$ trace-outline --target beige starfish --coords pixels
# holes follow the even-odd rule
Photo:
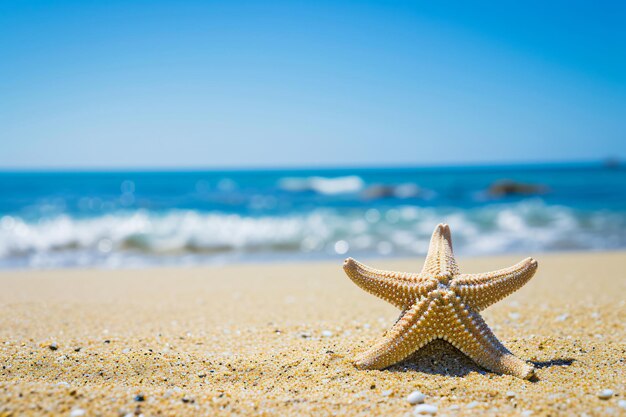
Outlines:
[[[450,231],[447,225],[439,224],[433,233],[424,267],[421,273],[417,274],[376,270],[349,258],[344,263],[344,271],[359,287],[389,302],[402,310],[400,317],[391,329],[372,347],[356,358],[355,365],[361,369],[383,369],[404,359],[433,340],[442,339],[450,343],[482,367],[497,373],[508,374],[528,380],[533,374],[535,368],[515,356],[500,343],[479,314],[479,312],[522,287],[534,275],[538,264],[533,258],[528,258],[509,268],[481,274],[460,274],[453,252]]]

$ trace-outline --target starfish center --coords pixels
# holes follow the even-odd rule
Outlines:
[[[452,273],[445,273],[441,274],[438,274],[433,277],[438,281],[440,285],[443,285],[447,287],[448,283],[450,282],[453,277]]]

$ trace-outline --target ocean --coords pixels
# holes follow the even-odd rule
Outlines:
[[[426,253],[432,228],[441,221],[450,224],[457,254],[465,256],[517,253],[527,256],[547,251],[605,250],[626,248],[626,168],[599,163],[415,168],[348,168],[344,169],[104,172],[0,172],[0,268],[104,267],[109,268],[173,265],[221,264],[236,262],[291,261],[353,257],[421,257]]]

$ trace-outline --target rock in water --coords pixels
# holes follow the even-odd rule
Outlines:
[[[522,183],[509,180],[501,180],[494,183],[489,187],[488,194],[493,197],[519,196],[520,195],[524,196],[531,195],[544,194],[549,191],[547,187],[542,185]]]

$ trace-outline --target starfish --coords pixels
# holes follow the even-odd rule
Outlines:
[[[455,260],[449,226],[445,224],[438,224],[433,233],[424,267],[419,274],[384,271],[371,268],[350,258],[344,261],[344,270],[354,283],[363,289],[387,301],[403,311],[391,329],[385,333],[379,341],[355,359],[355,365],[360,369],[383,369],[401,361],[433,340],[442,339],[451,344],[479,365],[495,373],[508,374],[525,379],[532,377],[534,370],[533,366],[514,356],[494,335],[479,313],[486,308],[522,287],[534,275],[538,264],[533,258],[528,258],[511,267],[492,272],[473,274],[461,274]]]

